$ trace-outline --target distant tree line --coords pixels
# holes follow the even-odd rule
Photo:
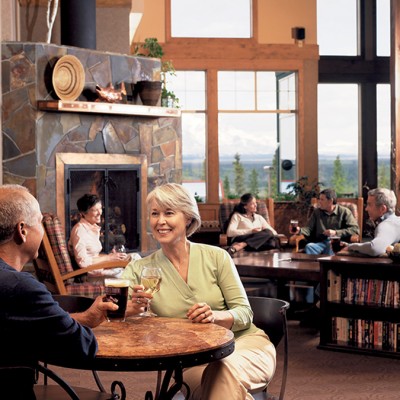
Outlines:
[[[274,154],[271,167],[268,172],[264,170],[265,162],[259,161],[242,161],[239,153],[235,153],[232,162],[220,162],[220,174],[222,181],[224,192],[226,198],[239,198],[243,193],[250,192],[260,199],[269,195],[279,200],[291,198],[285,193],[280,193],[277,174],[278,168],[277,153]],[[333,160],[320,160],[319,165],[319,180],[325,188],[330,187],[334,188],[339,195],[349,194],[353,196],[358,196],[358,160],[355,159],[342,161],[339,155]],[[183,180],[186,181],[196,180],[205,181],[205,161],[195,163],[191,162],[183,163]],[[381,187],[390,187],[390,169],[389,160],[383,160],[378,166],[378,185]],[[282,171],[281,179],[286,182],[293,182],[295,171],[293,167],[290,171]]]

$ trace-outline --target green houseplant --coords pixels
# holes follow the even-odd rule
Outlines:
[[[289,194],[293,195],[300,204],[300,208],[304,211],[308,211],[312,203],[312,198],[318,198],[320,191],[320,187],[323,183],[315,181],[310,183],[307,176],[302,176],[296,181],[288,185]]]
[[[307,176],[303,176],[294,182],[288,185],[288,193],[279,197],[275,197],[275,229],[279,232],[289,232],[290,219],[297,219],[300,226],[304,226],[307,222],[311,209],[312,199],[319,196],[321,182],[310,182]]]
[[[163,49],[157,38],[146,38],[144,43],[140,44],[135,47],[134,54],[138,56],[142,56],[155,58],[159,58],[161,61],[161,105],[165,107],[179,107],[179,100],[174,92],[167,89],[168,77],[175,76],[176,72],[172,62],[169,60],[161,60],[164,54]]]

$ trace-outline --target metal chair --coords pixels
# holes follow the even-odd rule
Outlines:
[[[282,379],[279,400],[283,400],[286,386],[288,363],[288,345],[287,324],[286,313],[289,307],[289,303],[283,300],[273,298],[248,296],[248,298],[254,314],[253,322],[258,327],[264,330],[269,337],[274,346],[277,347],[283,338],[284,348],[284,353]],[[255,400],[268,400],[267,387],[263,391],[251,392]]]
[[[90,400],[110,400],[125,399],[126,394],[124,385],[118,381],[113,382],[111,386],[111,394],[107,392],[102,384],[97,372],[93,370],[92,373],[99,390],[97,391],[79,387],[70,387],[63,379],[47,368],[47,364],[39,364],[37,370],[44,374],[44,385],[40,386],[40,385],[35,386],[35,394],[38,399],[47,399],[60,398],[60,388],[54,385],[47,385],[47,378],[49,377],[55,381],[71,399]],[[66,311],[70,313],[78,313],[86,310],[93,304],[94,299],[82,296],[64,295],[53,295],[54,300],[58,302],[59,306]],[[122,395],[117,394],[116,389],[117,385]]]
[[[20,400],[65,400],[69,399],[76,400],[122,400],[126,398],[125,387],[119,382],[114,382],[111,388],[112,394],[79,387],[72,387],[63,379],[53,371],[41,364],[29,365],[0,365],[0,388],[1,398]],[[36,385],[32,388],[34,381],[38,379],[38,373],[42,373],[45,377],[53,380],[58,385]],[[121,396],[115,390],[118,385]]]

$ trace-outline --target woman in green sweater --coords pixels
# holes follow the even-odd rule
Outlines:
[[[183,186],[176,184],[165,184],[154,189],[148,196],[146,202],[153,237],[159,242],[161,249],[144,258],[130,263],[125,269],[123,277],[131,279],[134,283],[134,288],[130,295],[132,300],[128,306],[128,316],[142,312],[145,305],[150,297],[152,309],[157,315],[165,317],[186,318],[195,323],[215,323],[233,331],[235,336],[235,350],[233,354],[219,361],[185,370],[184,380],[191,388],[191,399],[216,400],[226,399],[235,400],[253,399],[248,391],[260,387],[271,380],[276,368],[276,351],[266,334],[252,323],[253,314],[243,287],[232,259],[225,250],[213,246],[189,242],[187,238],[199,228],[201,220],[195,198]],[[141,268],[149,264],[160,267],[162,271],[161,290],[152,296],[143,292],[143,286],[139,285]]]

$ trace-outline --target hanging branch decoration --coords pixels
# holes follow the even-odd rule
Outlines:
[[[58,0],[48,0],[47,11],[46,15],[47,19],[47,29],[48,27],[47,34],[46,43],[50,43],[54,22],[57,14],[58,6]]]

